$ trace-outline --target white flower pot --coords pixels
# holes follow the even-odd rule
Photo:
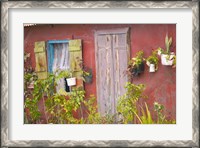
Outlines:
[[[66,79],[67,81],[68,86],[72,86],[76,85],[76,78],[74,77],[72,78],[68,78]]]
[[[155,72],[155,64],[150,64],[149,71],[150,72]]]
[[[161,54],[161,61],[162,65],[171,66],[173,64],[174,58],[174,53],[171,53],[170,56],[166,54]],[[168,56],[169,56],[169,57],[168,58]]]

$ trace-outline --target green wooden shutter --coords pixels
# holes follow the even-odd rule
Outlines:
[[[69,52],[70,56],[69,61],[70,59],[70,68],[73,72],[73,77],[74,75],[77,79],[76,83],[76,87],[83,87],[82,72],[82,70],[79,64],[80,64],[80,60],[82,60],[82,44],[80,39],[76,39],[78,40],[70,40],[69,43]]]
[[[37,72],[38,79],[43,79],[47,78],[47,66],[46,57],[45,46],[45,42],[43,41],[39,41],[41,42],[35,42],[34,52],[35,52],[36,67],[35,68],[36,74]]]

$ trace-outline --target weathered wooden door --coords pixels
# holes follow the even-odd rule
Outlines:
[[[128,79],[124,72],[127,68],[128,64],[128,61],[130,57],[130,54],[129,49],[130,51],[129,42],[129,37],[128,28],[124,28],[122,29],[117,29],[100,31],[96,31],[95,35],[96,55],[96,70],[97,88],[97,92],[98,110],[102,115],[109,114],[115,114],[116,112],[116,107],[118,98],[125,93],[125,89],[124,87]]]

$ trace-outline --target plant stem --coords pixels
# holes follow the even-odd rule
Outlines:
[[[43,100],[43,105],[44,111],[46,122],[48,125],[48,120],[46,112],[45,101],[44,96],[44,94],[42,98]]]
[[[80,105],[80,109],[82,118],[83,118],[83,114],[82,107],[82,102]]]

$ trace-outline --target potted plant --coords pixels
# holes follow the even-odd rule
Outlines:
[[[129,62],[127,72],[128,70],[128,74],[131,74],[133,76],[137,76],[141,74],[143,71],[144,73],[144,57],[143,59],[144,52],[142,51],[140,51],[136,53],[136,57],[133,57]]]
[[[68,86],[72,86],[76,85],[76,77],[73,77],[73,72],[71,71],[69,71],[69,77],[66,77],[66,79]]]
[[[58,77],[57,75],[57,79],[64,78],[65,78],[66,81],[68,86],[72,86],[76,85],[76,77],[73,77],[73,71],[69,70],[62,70],[64,71],[60,71]]]
[[[149,67],[149,72],[155,72],[158,68],[158,62],[159,60],[157,56],[156,50],[154,51],[152,51],[152,55],[151,55],[146,59],[146,63]]]
[[[87,83],[92,83],[92,76],[93,78],[92,73],[92,69],[87,67],[84,67],[83,70],[83,80]]]
[[[172,37],[168,38],[168,34],[167,36],[166,34],[165,41],[166,50],[163,49],[159,47],[157,50],[158,51],[158,55],[161,55],[161,61],[162,65],[172,66],[173,65],[174,57],[175,56],[174,52],[172,52],[170,51],[170,47],[172,43]]]
[[[85,65],[83,61],[83,60],[78,57],[76,58],[78,62],[80,67],[82,70],[81,69],[82,73],[82,78],[84,82],[88,83],[92,83],[92,79],[93,77],[92,73],[92,69],[86,66]]]

